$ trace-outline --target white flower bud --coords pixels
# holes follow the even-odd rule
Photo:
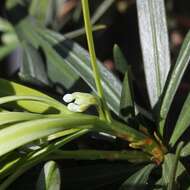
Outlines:
[[[64,94],[63,100],[67,103],[73,102],[72,101],[76,98],[71,94],[66,94],[65,96]]]
[[[74,103],[69,103],[67,106],[68,109],[73,112],[81,112],[80,107],[80,106]]]

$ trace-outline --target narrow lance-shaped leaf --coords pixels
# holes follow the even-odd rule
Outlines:
[[[23,57],[20,70],[19,75],[23,80],[31,82],[33,81],[40,82],[44,84],[48,84],[48,81],[45,69],[45,66],[43,61],[42,58],[37,50],[32,46],[31,45],[24,42],[22,43],[23,53]]]
[[[184,132],[186,131],[190,124],[190,94],[189,94],[183,106],[180,114],[176,124],[170,140],[170,145],[173,146],[174,146],[177,141]]]
[[[46,162],[42,170],[41,171],[40,175],[37,182],[37,190],[60,190],[61,186],[61,176],[60,171],[55,161],[48,161],[50,162]]]
[[[130,67],[128,67],[128,71],[126,71],[123,83],[122,94],[121,93],[120,108],[121,114],[124,116],[129,117],[129,115],[132,116],[135,114],[134,100],[133,91],[132,83],[131,78],[130,71]]]
[[[132,175],[123,183],[119,190],[139,190],[139,189],[143,190],[148,188],[148,186],[147,182],[149,178],[151,172],[155,166],[154,164],[150,164],[144,167],[143,168]]]
[[[94,124],[97,120],[97,118],[92,116],[77,116],[79,117],[73,116],[66,116],[68,117],[60,118],[54,118],[40,119],[32,121],[28,121],[12,125],[3,129],[1,129],[0,138],[0,156],[4,155],[9,152],[21,146],[38,139],[45,137],[63,130],[74,128],[87,128],[91,127],[92,126],[87,126],[85,127],[85,125],[89,125]]]
[[[33,96],[45,98],[51,99],[51,101],[57,101],[43,93],[33,89],[20,84],[18,84],[14,82],[10,82],[10,81],[4,79],[0,79],[0,87],[1,85],[0,93],[0,97],[16,95],[19,96]],[[46,103],[34,101],[26,101],[18,100],[17,103],[18,104],[13,106],[9,105],[7,106],[15,109],[16,108],[20,108],[20,107],[28,111],[38,113],[42,113],[49,110],[52,107]],[[65,106],[65,112],[68,112],[68,110]],[[64,108],[64,106],[62,103],[62,108]]]
[[[167,115],[174,97],[179,85],[185,71],[188,65],[190,58],[190,32],[188,32],[188,34],[186,36],[181,49],[176,63],[171,75],[169,79],[169,83],[168,83],[166,91],[161,105],[160,112],[160,126],[159,130],[162,136],[163,134],[164,126]]]
[[[93,15],[91,19],[91,23],[93,24],[97,22],[107,11],[114,2],[114,0],[104,0],[98,7]]]
[[[127,62],[121,50],[118,45],[114,45],[113,52],[115,66],[117,70],[124,74],[125,74],[125,73],[127,70]]]
[[[180,154],[184,144],[183,142],[180,142],[177,147],[177,148],[174,160],[172,164],[172,166],[170,172],[170,174],[168,171],[169,181],[168,185],[167,190],[173,190],[175,188],[175,184],[176,178],[178,175],[177,170],[178,172],[178,165],[180,161],[179,162],[180,156]]]
[[[181,157],[185,157],[190,155],[190,143],[189,143],[185,145],[181,151]]]
[[[150,102],[152,108],[157,104],[163,91],[170,67],[170,57],[168,39],[168,35],[166,23],[166,18],[165,14],[164,1],[162,0],[137,0],[137,7],[140,35],[141,44],[143,56],[144,68],[146,81]]]

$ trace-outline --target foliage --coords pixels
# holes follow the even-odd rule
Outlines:
[[[105,177],[97,171],[100,166],[82,167],[71,172],[74,176],[76,171],[80,170],[79,174],[81,181],[77,181],[82,189],[88,189],[87,184],[90,184],[90,180],[84,183],[84,179],[89,176],[82,176],[82,171],[92,170],[93,176],[91,177],[100,181],[99,187],[112,183],[119,182],[121,190],[128,189],[190,189],[189,183],[184,186],[183,179],[190,179],[185,162],[181,159],[190,155],[188,141],[182,142],[181,138],[189,126],[189,94],[183,106],[172,134],[168,134],[166,129],[170,127],[166,121],[175,95],[190,59],[190,33],[188,33],[184,41],[175,66],[171,69],[169,46],[164,4],[163,0],[151,1],[137,0],[137,9],[146,83],[151,110],[150,112],[141,107],[137,103],[133,83],[134,79],[130,68],[124,57],[120,48],[115,44],[113,51],[116,67],[124,76],[123,84],[108,70],[96,58],[92,31],[98,27],[93,25],[111,5],[114,1],[104,1],[92,17],[92,22],[90,18],[88,0],[81,0],[82,8],[89,53],[77,43],[68,38],[68,36],[79,36],[84,33],[83,28],[69,34],[62,35],[57,32],[56,23],[52,22],[54,16],[51,11],[51,19],[46,12],[50,11],[49,7],[58,1],[43,1],[37,6],[38,1],[15,1],[6,2],[8,19],[0,19],[0,29],[3,33],[3,44],[0,49],[0,59],[2,59],[16,48],[22,50],[22,58],[19,76],[22,81],[51,88],[52,86],[59,85],[67,91],[77,83],[80,77],[92,88],[92,93],[76,92],[64,95],[63,99],[68,105],[46,94],[20,84],[0,78],[0,164],[0,190],[6,189],[23,174],[40,163],[46,162],[39,176],[37,183],[37,189],[61,189],[61,183],[64,189],[64,178],[62,181],[62,174],[54,160],[74,159],[79,160],[126,160],[125,168],[120,165],[114,169],[114,161],[111,167],[111,176],[109,176],[110,166],[102,165],[101,169],[105,167]],[[90,149],[64,150],[63,146],[74,140],[91,133],[108,136],[108,139],[119,139],[127,145],[124,150],[106,150]],[[18,8],[28,13],[16,18],[14,10]],[[92,112],[88,111],[88,107],[96,107]],[[69,188],[76,188],[75,184],[71,182]],[[149,130],[150,122],[153,129]],[[47,29],[50,24],[52,29]],[[100,180],[106,178],[104,182]]]

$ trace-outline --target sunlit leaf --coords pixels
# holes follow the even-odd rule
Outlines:
[[[61,175],[58,167],[56,163],[57,162],[51,161],[47,162],[46,162],[42,170],[38,179],[37,186],[37,190],[60,190],[61,186]]]
[[[168,35],[166,23],[165,9],[163,0],[158,0],[154,1],[150,0],[138,0],[137,3],[138,20],[139,24],[140,36],[142,50],[143,56],[144,68],[146,80],[150,103],[152,108],[157,104],[160,98],[163,91],[170,67],[170,55],[169,50]]]

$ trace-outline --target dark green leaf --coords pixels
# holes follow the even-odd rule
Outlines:
[[[170,67],[170,57],[168,39],[168,35],[166,23],[165,9],[163,0],[155,0],[157,1],[149,0],[138,0],[137,2],[138,22],[139,20],[140,37],[142,49],[144,65],[145,74],[150,103],[153,108],[158,102],[163,91]]]
[[[177,141],[184,132],[186,131],[190,124],[190,94],[189,94],[184,104],[178,119],[173,132],[170,140],[170,145],[173,146],[174,146]]]
[[[124,72],[126,72],[128,68],[127,67],[127,63],[125,58],[120,48],[118,47],[120,46],[114,45],[113,51],[114,59],[115,66],[117,70],[124,74],[126,73]]]
[[[164,126],[167,115],[171,105],[172,101],[177,90],[184,73],[188,65],[190,58],[190,32],[189,32],[186,37],[183,44],[181,49],[176,63],[171,75],[166,91],[164,96],[163,101],[161,105],[160,114],[160,119],[161,119],[160,123],[160,127],[159,129],[161,134],[163,135]]]
[[[133,90],[132,83],[130,75],[130,67],[128,67],[128,71],[126,71],[123,83],[121,98],[120,102],[120,106],[121,114],[124,116],[128,117],[130,115],[134,115],[135,111],[134,102]]]
[[[50,161],[46,163],[45,164],[42,170],[38,179],[37,186],[37,190],[60,190],[61,186],[61,177],[59,169],[55,161]]]
[[[146,166],[132,175],[124,182],[120,188],[120,190],[140,190],[138,189],[142,190],[144,189],[146,190],[148,187],[147,181],[148,181],[150,174],[155,166],[154,164],[150,164]]]

